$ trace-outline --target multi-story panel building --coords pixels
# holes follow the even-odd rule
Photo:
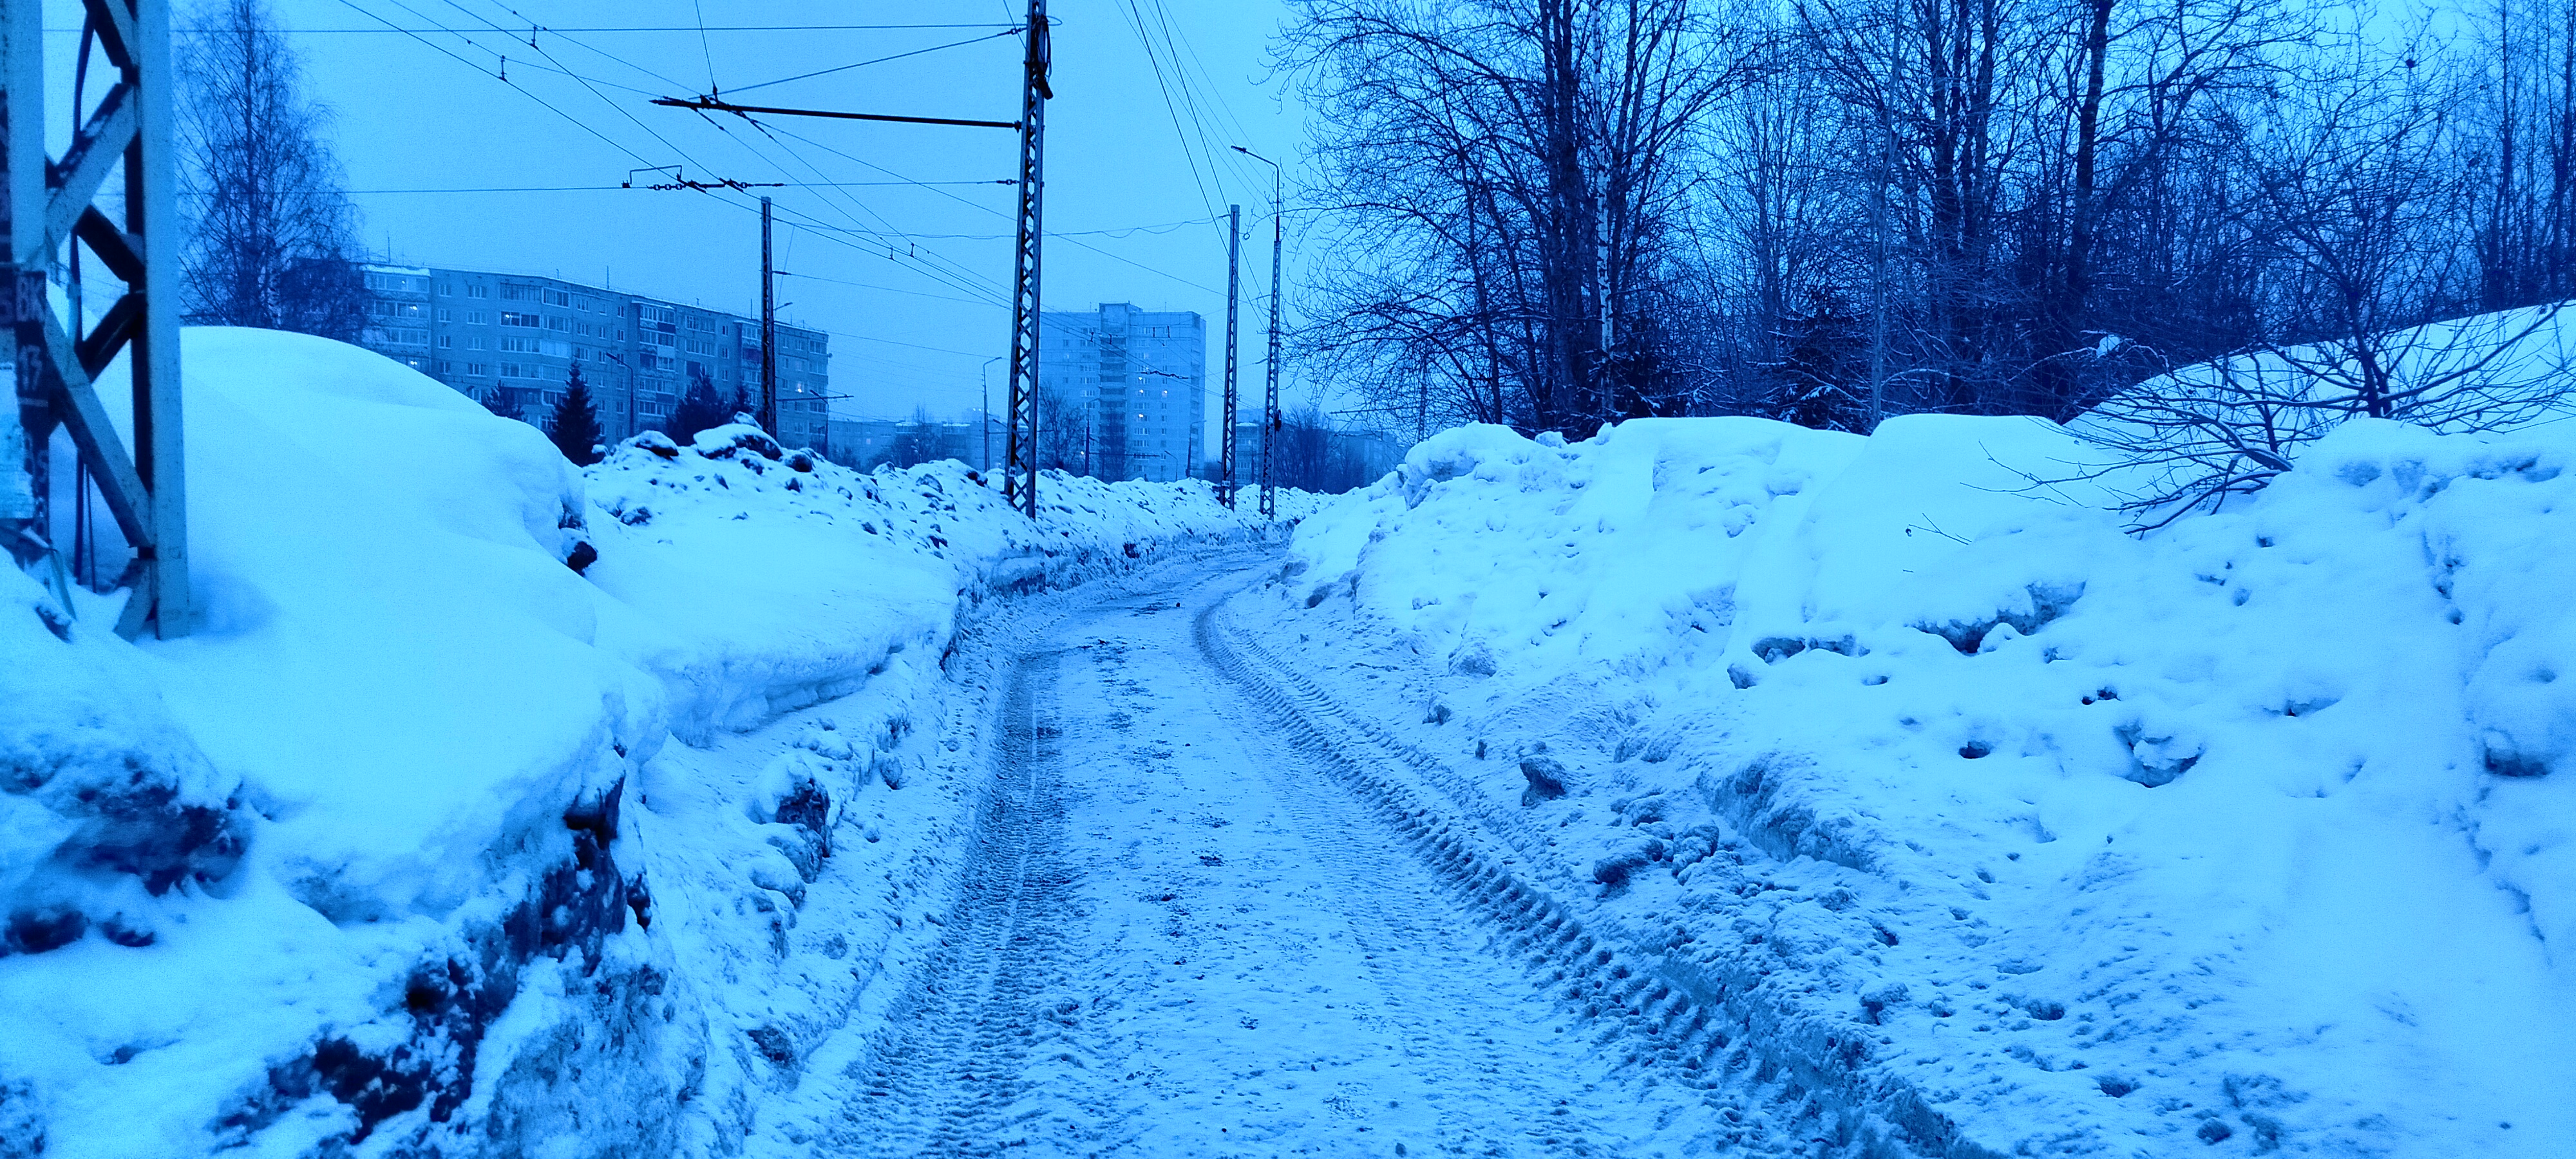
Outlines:
[[[691,380],[704,375],[722,399],[757,410],[761,357],[759,320],[546,277],[439,268],[368,265],[363,268],[372,300],[364,345],[405,362],[483,403],[541,425],[561,400],[576,365],[592,391],[604,434],[614,440],[666,426]],[[779,325],[778,437],[784,444],[828,450],[828,337],[823,331]]]
[[[427,374],[432,369],[432,271],[422,267],[367,266],[364,271],[364,284],[369,296],[368,321],[361,340],[363,344]]]
[[[1205,400],[1206,323],[1194,312],[1146,312],[1124,303],[1109,303],[1091,313],[1047,312],[1040,317],[1039,390],[1077,403],[1090,425],[1091,473],[1102,478],[1170,480],[1191,476],[1202,455]]]

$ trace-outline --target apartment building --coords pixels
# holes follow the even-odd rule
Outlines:
[[[368,264],[362,268],[370,298],[370,325],[360,344],[412,366],[479,401],[541,425],[563,398],[572,369],[578,365],[597,405],[602,431],[613,440],[666,425],[693,377],[703,374],[727,401],[740,394],[756,405],[760,391],[761,329],[755,318],[547,277],[443,268]],[[784,444],[828,450],[829,336],[820,330],[780,325],[777,331],[778,436]]]
[[[1204,453],[1206,324],[1195,312],[1148,312],[1125,303],[1108,303],[1091,312],[1046,312],[1041,315],[1038,383],[1041,392],[1078,403],[1090,429],[1091,474],[1103,478],[1167,481],[1192,476]]]

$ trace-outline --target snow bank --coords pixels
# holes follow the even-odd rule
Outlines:
[[[1294,537],[1279,631],[1311,632],[1337,616],[1386,633],[1440,712],[1409,706],[1405,725],[1529,815],[1612,915],[1671,943],[1681,968],[1760,987],[1775,1010],[1838,1052],[1851,1092],[1892,1121],[1926,1107],[1978,1145],[2007,1153],[2565,1154],[2576,1148],[2576,1079],[2563,1066],[2576,1008],[2576,756],[2576,577],[2551,564],[2576,525],[2576,452],[2543,436],[2446,436],[2379,421],[2345,423],[2254,502],[2138,540],[2122,535],[2105,493],[2035,487],[2095,453],[2056,427],[2028,420],[1912,416],[1863,439],[1744,419],[1633,421],[1578,445],[1471,427],[1418,446],[1395,475],[1310,517]],[[1547,800],[1530,766],[1569,789]]]
[[[1047,480],[1045,518],[1032,528],[954,464],[864,476],[779,447],[751,427],[717,428],[686,449],[649,435],[583,476],[538,434],[384,358],[341,344],[267,331],[187,330],[192,570],[203,620],[186,639],[129,646],[109,634],[118,598],[79,594],[69,610],[12,570],[0,582],[0,1154],[168,1156],[248,1144],[263,1153],[579,1142],[570,1155],[667,1149],[697,1045],[669,1033],[671,945],[646,929],[657,904],[638,866],[623,788],[675,734],[695,741],[858,686],[902,651],[936,656],[983,596],[1108,573],[1179,538],[1260,533],[1198,486]]]

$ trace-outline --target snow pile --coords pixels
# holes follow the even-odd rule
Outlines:
[[[2539,434],[2479,439],[2366,420],[2344,424],[2257,499],[2138,540],[2121,534],[2104,493],[2034,487],[2094,454],[2056,427],[2027,420],[1913,416],[1863,438],[1740,419],[1633,421],[1578,445],[1475,427],[1431,439],[1391,478],[1316,514],[1295,535],[1279,631],[1377,631],[1419,684],[1405,726],[1527,817],[1607,916],[1666,946],[1677,973],[1759,996],[1773,1043],[1923,1146],[1945,1134],[2009,1153],[2565,1154],[2576,1147],[2576,1078],[2563,1065],[2576,1007],[2576,681],[2576,577],[2550,564],[2576,526],[2572,450]]]
[[[186,639],[131,646],[109,634],[119,598],[79,594],[68,610],[13,570],[0,583],[0,1154],[178,1156],[243,1145],[274,1155],[363,1147],[457,1152],[565,1143],[564,1155],[668,1151],[707,1045],[675,1007],[687,990],[638,851],[636,810],[625,792],[676,735],[695,740],[861,684],[902,652],[935,658],[982,595],[1106,574],[1174,539],[1259,531],[1191,486],[1050,481],[1048,517],[1032,529],[951,464],[867,477],[779,448],[750,428],[719,428],[688,449],[646,439],[583,478],[530,426],[496,418],[436,382],[353,347],[276,332],[187,330],[192,570],[202,621]],[[764,823],[796,811],[771,800]]]
[[[1006,506],[998,484],[949,459],[901,471],[855,472],[802,451],[786,451],[753,426],[710,428],[684,449],[655,432],[628,442],[590,472],[593,535],[603,559],[588,573],[602,591],[644,616],[657,636],[634,649],[677,696],[672,726],[688,739],[766,719],[777,711],[840,694],[890,653],[952,635],[961,595],[971,604],[990,594],[1065,586],[1127,567],[1165,543],[1217,534],[1251,534],[1261,521],[1223,508],[1206,481],[1112,483],[1050,472],[1040,479],[1040,517],[1034,524]],[[1290,520],[1313,508],[1316,496],[1283,491],[1281,510]]]

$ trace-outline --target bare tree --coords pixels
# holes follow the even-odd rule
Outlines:
[[[1094,410],[1098,400],[1079,397],[1074,391],[1041,390],[1038,399],[1038,426],[1036,450],[1039,467],[1086,475],[1091,472],[1092,438],[1096,432]]]
[[[261,0],[227,0],[194,16],[197,31],[182,43],[179,73],[187,82],[180,121],[183,154],[182,199],[194,233],[183,266],[184,314],[190,322],[293,330],[353,341],[366,324],[367,297],[357,262],[356,217],[337,162],[321,137],[328,124],[328,111],[304,98],[300,63]]]
[[[2304,100],[2275,107],[2277,121],[2247,139],[2244,165],[2259,184],[2260,231],[2277,256],[2278,278],[2266,334],[2237,354],[2151,379],[2107,399],[2076,428],[2108,451],[2132,481],[2127,507],[2149,527],[2260,489],[2292,465],[2296,449],[2351,417],[2392,419],[2447,432],[2505,429],[2553,414],[2571,391],[2571,356],[2556,302],[2499,312],[2470,313],[2482,290],[2467,211],[2484,192],[2479,174],[2453,163],[2444,138],[2456,129],[2457,94],[2424,81],[2413,63],[2387,62],[2387,66],[2307,88]]]
[[[1440,6],[1395,0],[1297,0],[1287,52],[1331,126],[1315,150],[1341,234],[1303,341],[1321,369],[1353,382],[1391,416],[1504,422],[1530,429],[1579,429],[1623,415],[1666,412],[1673,394],[1665,320],[1677,292],[1671,260],[1697,171],[1689,162],[1702,119],[1731,80],[1720,29],[1700,0],[1476,0]]]

